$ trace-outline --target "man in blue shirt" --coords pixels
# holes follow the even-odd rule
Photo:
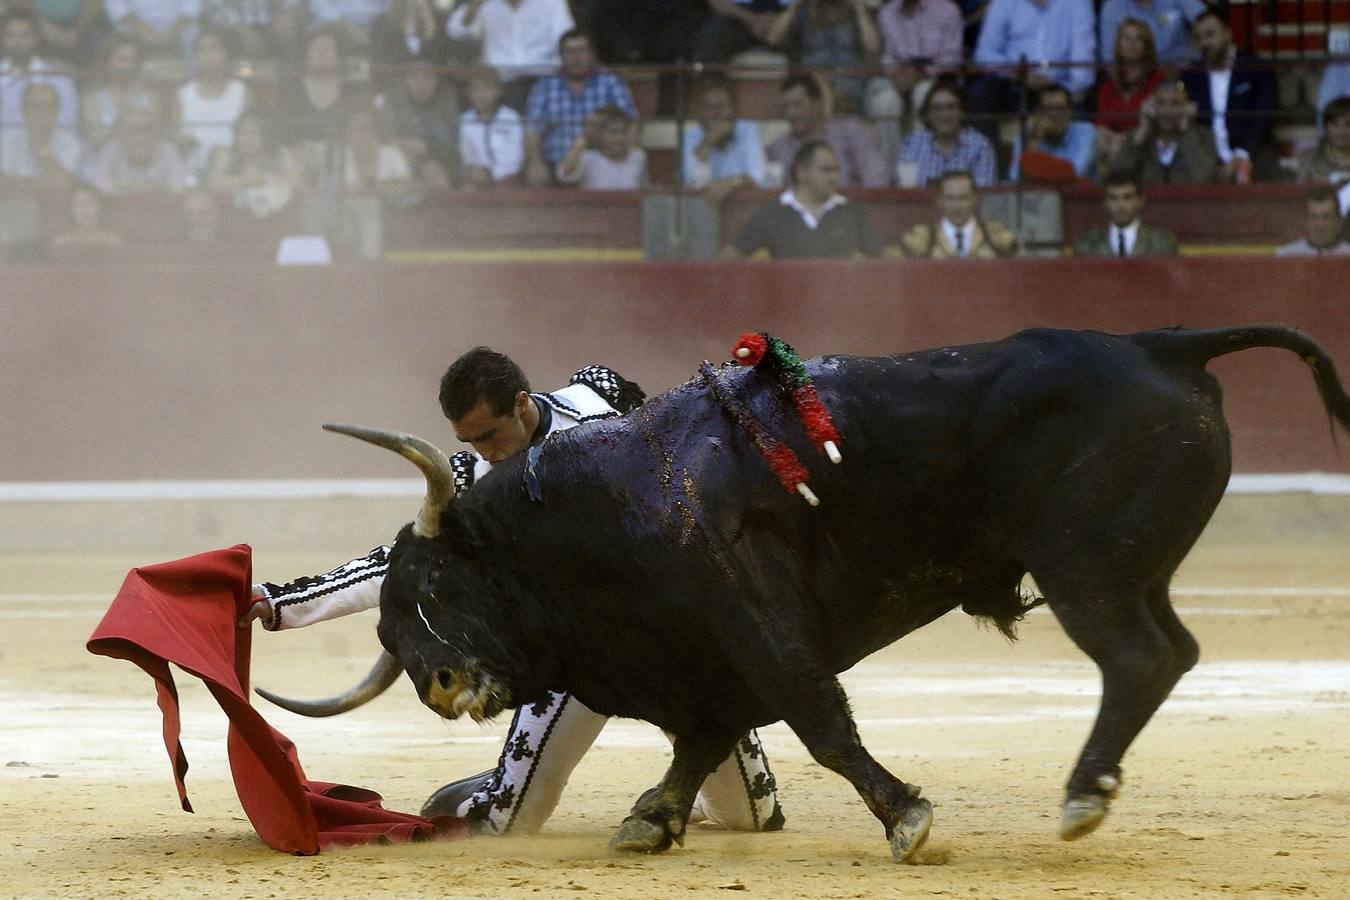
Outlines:
[[[1073,174],[1079,178],[1091,178],[1094,166],[1096,135],[1095,128],[1089,121],[1073,120],[1073,108],[1070,96],[1064,88],[1056,84],[1042,90],[1037,98],[1035,109],[1027,136],[1029,150],[1065,161],[1072,166]],[[1022,147],[1020,136],[1014,145],[1012,160],[1008,177],[1010,181],[1019,181]]]
[[[1119,25],[1127,18],[1139,21],[1148,26],[1153,35],[1158,63],[1169,66],[1183,64],[1193,56],[1189,38],[1191,25],[1205,9],[1205,4],[1199,0],[1105,0],[1099,11],[1099,60],[1104,63],[1111,63]]]
[[[1024,75],[1027,88],[1035,92],[1056,83],[1065,88],[1073,98],[1075,105],[1080,104],[1094,83],[1096,76],[1096,18],[1091,0],[991,0],[985,14],[974,56],[975,63],[986,72],[971,82],[966,95],[966,107],[977,116],[977,125],[993,138],[997,133],[998,124],[991,114],[1015,110],[1018,104],[1019,84],[1018,77]]]
[[[683,180],[685,186],[702,190],[716,206],[729,191],[741,186],[769,186],[766,157],[758,124],[738,118],[731,85],[722,76],[709,76],[698,83],[695,105],[696,121],[686,127],[682,140]]]
[[[531,89],[525,108],[526,179],[531,186],[540,187],[552,184],[557,165],[584,129],[587,118],[604,107],[614,105],[622,109],[636,126],[638,114],[631,92],[626,83],[612,71],[599,67],[591,39],[586,32],[574,28],[559,38],[561,73],[540,79]]]

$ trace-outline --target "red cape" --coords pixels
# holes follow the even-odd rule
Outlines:
[[[229,719],[227,749],[236,790],[245,812],[260,838],[270,847],[287,853],[314,854],[324,847],[469,836],[464,820],[444,816],[433,820],[382,809],[380,795],[366,789],[307,780],[293,744],[249,705],[248,693],[251,629],[235,625],[251,603],[251,547],[240,545],[167,563],[132,569],[87,645],[89,652],[134,662],[154,679],[163,716],[163,734],[183,809],[191,813],[184,780],[188,766],[179,738],[181,727],[177,693],[168,663],[172,662],[204,682]]]

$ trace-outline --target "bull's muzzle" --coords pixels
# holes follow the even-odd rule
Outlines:
[[[450,669],[440,669],[434,674],[425,696],[424,704],[446,719],[454,720],[466,714],[477,723],[495,716],[503,708],[500,693],[495,682],[490,676],[470,675]]]

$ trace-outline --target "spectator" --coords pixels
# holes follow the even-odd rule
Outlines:
[[[1322,136],[1315,146],[1304,151],[1299,157],[1297,179],[1301,182],[1319,181],[1338,184],[1350,180],[1350,97],[1340,97],[1330,102],[1322,112]]]
[[[727,63],[736,55],[750,48],[765,46],[765,38],[777,17],[787,6],[790,0],[707,0],[708,12],[704,19],[695,43],[695,60],[701,63]]]
[[[1182,76],[1189,96],[1196,102],[1198,119],[1209,124],[1214,137],[1216,153],[1222,165],[1217,178],[1223,181],[1245,180],[1236,160],[1247,160],[1258,179],[1269,180],[1278,177],[1278,152],[1273,139],[1272,116],[1278,103],[1277,81],[1272,70],[1255,64],[1256,56],[1238,52],[1232,41],[1231,30],[1224,15],[1211,6],[1197,18],[1192,27],[1193,39],[1203,58],[1204,71],[1186,71]]]
[[[1028,153],[1023,157],[1020,135],[1015,144],[1008,179],[1016,182],[1024,172],[1030,179],[1045,181],[1068,181],[1092,178],[1095,160],[1096,136],[1094,127],[1089,122],[1073,120],[1072,102],[1067,90],[1056,84],[1041,90],[1038,95],[1027,139]],[[1041,157],[1033,163],[1034,155]],[[1059,166],[1044,163],[1063,163]]]
[[[10,0],[10,10],[22,10],[33,14],[43,44],[54,56],[81,67],[87,65],[92,59],[96,43],[101,35],[102,3],[97,0]]]
[[[95,151],[111,136],[117,123],[128,110],[139,108],[158,114],[161,106],[161,97],[144,78],[141,51],[136,39],[125,35],[113,35],[102,49],[95,86],[84,94],[81,101],[81,126],[84,139]]]
[[[694,43],[707,10],[703,3],[686,0],[583,0],[578,6],[579,14],[585,14],[581,26],[594,37],[598,58],[610,65],[668,65],[689,62],[693,57]],[[683,88],[673,73],[661,72],[658,77],[657,115],[672,116],[676,113],[677,92]]]
[[[830,73],[830,86],[842,112],[862,113],[866,77],[859,69],[877,62],[881,47],[881,38],[871,17],[872,13],[862,0],[790,0],[788,7],[778,14],[764,38],[766,44],[775,48],[786,48],[790,65],[795,68],[820,70]]]
[[[1113,63],[1118,55],[1117,41],[1122,24],[1127,21],[1136,21],[1148,31],[1150,43],[1156,50],[1157,61],[1166,66],[1178,67],[1190,60],[1189,28],[1206,8],[1202,0],[1106,0],[1101,4],[1099,14],[1099,50],[1101,63]]]
[[[234,124],[232,144],[214,148],[205,185],[210,191],[230,198],[233,208],[246,212],[258,220],[271,218],[289,206],[299,185],[300,174],[292,154],[285,147],[278,147],[268,139],[264,120],[257,112],[245,111]]]
[[[1339,207],[1335,190],[1328,186],[1319,186],[1312,189],[1305,199],[1304,234],[1302,238],[1277,248],[1275,256],[1341,256],[1350,255],[1350,242],[1346,241],[1345,222]]]
[[[482,63],[497,69],[502,79],[504,102],[516,110],[523,110],[536,78],[551,71],[561,63],[566,70],[566,60],[561,59],[564,39],[570,34],[584,37],[594,64],[594,48],[589,37],[577,31],[566,0],[465,0],[449,17],[447,28],[450,38],[482,42]],[[569,135],[567,142],[558,153],[559,159],[575,135]],[[575,124],[578,131],[584,116]]]
[[[406,206],[416,200],[417,189],[414,174],[401,150],[393,144],[381,142],[375,112],[372,108],[358,107],[349,114],[345,123],[343,152],[330,155],[330,163],[337,163],[336,156],[341,158],[343,188],[347,194],[379,197],[386,205],[398,207]]]
[[[362,105],[352,110],[345,123],[343,141],[328,148],[316,187],[323,188],[317,206],[312,199],[301,208],[301,230],[307,234],[328,233],[351,246],[354,258],[365,260],[379,260],[383,255],[384,207],[408,207],[420,198],[419,186],[401,151],[395,145],[380,142],[375,110]],[[334,199],[332,192],[335,185],[342,186]]]
[[[1188,99],[1185,86],[1181,81],[1162,81],[1142,106],[1139,125],[1112,157],[1108,167],[1110,172],[1132,175],[1145,183],[1171,183],[1198,184],[1212,182],[1218,167],[1212,134],[1204,127],[1195,123],[1196,105]]]
[[[135,38],[145,53],[155,56],[179,56],[191,62],[193,42],[202,10],[200,0],[104,0],[104,7],[107,17],[118,30]]]
[[[364,49],[370,40],[370,26],[374,20],[388,9],[391,0],[308,0],[310,16],[314,25],[338,30],[347,46]]]
[[[458,170],[458,146],[456,126],[459,115],[459,104],[455,92],[448,83],[440,79],[433,63],[425,59],[416,59],[405,65],[402,75],[382,97],[380,110],[382,134],[399,148],[418,177],[428,185],[443,188],[449,187],[451,174]]]
[[[524,167],[525,157],[525,135],[523,122],[518,112],[502,103],[502,90],[498,75],[494,69],[483,67],[469,72],[466,82],[470,107],[460,115],[459,144],[463,186],[469,188],[484,188],[496,185],[518,183]]]
[[[1345,96],[1350,96],[1350,62],[1340,62],[1326,65],[1323,70],[1318,89],[1317,105],[1319,124],[1326,108],[1333,100]]]
[[[80,247],[94,247],[115,245],[122,242],[121,236],[103,227],[101,202],[95,190],[84,186],[76,186],[71,192],[69,200],[69,215],[71,227],[51,240],[51,246],[55,248]]]
[[[557,178],[561,184],[576,184],[587,190],[637,190],[646,186],[646,156],[643,150],[635,146],[636,123],[618,106],[607,106],[590,116],[583,131],[558,166]]]
[[[0,62],[0,131],[23,128],[22,106],[24,91],[33,82],[44,82],[55,88],[60,98],[59,125],[64,128],[75,128],[78,112],[78,97],[73,79],[63,72],[64,66],[44,59],[37,54],[41,40],[36,17],[30,12],[12,11],[3,17],[3,33],[4,55]]]
[[[221,222],[222,217],[219,205],[215,198],[210,192],[203,190],[190,190],[183,195],[180,210],[182,227],[180,233],[183,239],[193,244],[204,244],[213,243],[220,238]]]
[[[382,92],[388,92],[398,84],[406,66],[416,60],[425,61],[435,69],[445,66],[451,57],[451,45],[446,33],[446,25],[438,15],[430,0],[392,0],[388,9],[372,22],[369,55],[374,77]]]
[[[839,194],[840,170],[838,157],[830,145],[821,139],[804,142],[794,156],[789,172],[789,186],[778,198],[757,208],[722,254],[723,259],[743,259],[764,248],[773,259],[877,257],[883,252],[882,240],[863,209]]]
[[[777,166],[780,173],[775,180],[781,183],[787,180],[798,150],[809,141],[824,140],[833,150],[840,168],[839,176],[842,187],[885,187],[890,180],[886,164],[875,145],[866,126],[855,117],[830,117],[825,90],[817,76],[808,74],[791,75],[781,83],[780,94],[783,116],[788,122],[789,132],[773,142],[767,149],[768,160]]]
[[[914,132],[902,143],[897,163],[897,184],[904,187],[928,185],[945,172],[960,171],[969,173],[978,187],[987,187],[996,183],[995,152],[989,140],[973,128],[963,125],[961,93],[951,84],[939,82],[926,96],[920,114],[925,128]]]
[[[232,59],[224,33],[208,28],[198,32],[194,45],[194,61],[196,77],[177,88],[175,108],[185,160],[195,176],[204,176],[212,150],[231,143],[235,123],[249,102],[248,90],[243,81],[232,76]]]
[[[1055,82],[1069,91],[1076,105],[1082,102],[1095,80],[1096,41],[1095,16],[1091,0],[991,0],[986,11],[974,55],[976,65],[988,71],[972,81],[967,89],[966,98],[969,109],[979,117],[1018,109],[1020,66],[1025,62],[1025,86],[1037,92]],[[993,139],[997,138],[997,120],[992,117],[980,121],[981,130]]]
[[[889,78],[868,88],[864,111],[891,136],[880,142],[893,148],[913,130],[915,114],[938,76],[955,74],[960,71],[963,55],[961,10],[952,0],[889,0],[877,13],[877,25],[882,41],[881,63]],[[894,155],[883,146],[883,156],[890,160]]]
[[[767,163],[758,124],[738,118],[731,84],[721,76],[709,76],[698,83],[695,105],[697,120],[684,129],[682,152],[684,186],[702,190],[713,206],[718,206],[729,192],[737,187],[755,185],[770,186]]]
[[[270,58],[291,63],[299,56],[299,45],[306,11],[302,0],[202,0],[201,24],[226,35],[235,51],[245,59],[259,59]]]
[[[22,98],[23,127],[7,129],[0,137],[0,185],[6,192],[45,193],[67,192],[74,184],[81,165],[82,149],[79,139],[68,130],[59,128],[57,122],[60,106],[60,98],[55,88],[48,83],[38,81],[28,84]]]
[[[1109,222],[1109,227],[1092,229],[1080,237],[1073,245],[1073,255],[1084,257],[1176,256],[1178,252],[1178,241],[1172,232],[1142,223],[1139,217],[1146,202],[1142,184],[1131,176],[1118,174],[1107,178],[1105,185],[1104,204]]]
[[[320,27],[309,32],[305,40],[303,70],[299,77],[283,77],[280,87],[277,115],[283,129],[278,135],[281,142],[287,144],[312,144],[331,141],[338,137],[348,112],[355,102],[352,91],[343,80],[340,67],[343,48],[339,31],[329,27]],[[313,152],[315,148],[310,146],[306,152]]]
[[[555,168],[573,145],[591,114],[606,106],[616,105],[636,121],[637,111],[629,88],[617,74],[598,66],[590,37],[584,32],[573,29],[559,39],[560,73],[540,79],[531,89],[525,112],[526,128],[527,180],[532,186],[541,187],[551,183]]]
[[[187,185],[189,173],[174,143],[164,139],[160,122],[152,111],[133,107],[125,113],[115,129],[114,136],[103,145],[90,173],[90,180],[104,194],[118,196],[181,192]]]
[[[1140,107],[1166,75],[1158,66],[1152,30],[1140,20],[1127,18],[1121,22],[1115,34],[1111,65],[1098,90],[1095,123],[1097,127],[1096,146],[1097,158],[1102,169],[1130,132],[1137,128]]]
[[[901,248],[906,256],[920,258],[990,258],[1015,256],[1018,252],[1017,238],[998,221],[986,221],[977,216],[979,199],[974,179],[970,171],[954,170],[943,173],[938,180],[936,202],[939,219],[935,225],[923,224],[914,226],[901,238]]]

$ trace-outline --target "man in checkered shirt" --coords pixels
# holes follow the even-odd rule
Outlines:
[[[526,131],[527,181],[533,187],[553,185],[555,168],[583,130],[587,119],[603,107],[614,105],[623,110],[637,128],[638,113],[630,90],[625,82],[612,71],[599,67],[591,38],[582,30],[572,29],[559,38],[560,73],[540,79],[531,89],[525,108]]]

